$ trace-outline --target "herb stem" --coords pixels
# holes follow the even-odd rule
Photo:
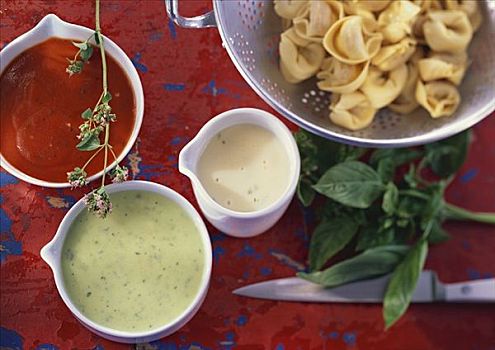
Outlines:
[[[113,147],[110,145],[108,145],[109,148],[113,156],[115,161],[117,160],[117,158],[115,152],[113,151]]]
[[[96,30],[95,30],[99,45],[102,62],[103,84],[103,96],[106,95],[108,89],[107,80],[107,72],[106,59],[104,47],[103,38],[101,34],[100,19],[99,13],[100,11],[100,1],[96,0]]]
[[[104,145],[100,145],[98,148],[98,149],[88,160],[81,169],[84,170],[89,163],[94,159],[99,152],[103,149]]]
[[[105,180],[105,176],[107,172],[107,165],[108,153],[109,143],[108,145],[110,130],[110,124],[107,124],[105,128],[105,140],[104,145],[105,151],[104,164],[102,180],[102,184],[101,187],[104,187]]]
[[[423,199],[429,201],[430,199],[430,197],[429,196],[418,191],[412,190],[400,190],[399,193],[400,194],[418,198]]]
[[[447,203],[446,202],[444,215],[447,219],[456,220],[467,220],[495,225],[495,214],[491,213],[481,212],[473,212],[451,204]]]

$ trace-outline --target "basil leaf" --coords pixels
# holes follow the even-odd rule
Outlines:
[[[377,167],[377,172],[380,176],[384,182],[392,181],[394,177],[395,173],[395,169],[396,167],[392,158],[384,158],[379,161]]]
[[[404,176],[405,183],[409,185],[409,187],[413,188],[417,188],[418,186],[418,181],[416,175],[416,168],[414,164],[410,164],[408,171]]]
[[[422,155],[422,152],[418,150],[405,148],[390,148],[386,149],[376,149],[371,155],[370,160],[370,164],[377,166],[381,160],[387,159],[391,159],[396,167],[410,162],[418,158]]]
[[[450,239],[450,235],[441,227],[441,223],[437,220],[435,220],[432,225],[431,230],[428,237],[428,242],[432,244],[437,244],[446,241]]]
[[[351,282],[379,276],[389,273],[401,262],[409,249],[407,245],[388,245],[367,250],[361,254],[336,264],[320,272],[305,273],[301,272],[297,274],[298,277],[320,284],[326,287],[333,287]]]
[[[368,208],[378,197],[384,190],[384,186],[378,174],[370,167],[364,163],[357,161],[348,161],[336,165],[330,168],[320,179],[317,184],[313,186],[316,191],[336,201],[348,206],[356,208]]]
[[[87,120],[89,120],[92,116],[93,114],[91,109],[89,108],[88,108],[83,112],[81,114],[82,119]]]
[[[450,176],[457,172],[465,161],[467,155],[470,139],[470,129],[444,140],[430,144],[425,146],[427,154],[426,153],[427,162],[435,174],[441,177],[445,178]]]
[[[411,300],[411,298],[424,265],[428,249],[428,244],[426,240],[422,239],[415,244],[415,245],[408,253],[403,260],[395,269],[388,284],[383,303],[383,314],[386,329],[390,328],[406,311]]]
[[[413,197],[414,196],[401,196],[399,199],[399,204],[396,213],[400,218],[404,218],[406,219],[415,217],[419,215],[423,212],[426,203],[425,199]],[[417,192],[421,194],[423,193],[418,190],[410,190],[410,192]]]
[[[313,174],[317,179],[321,176],[325,170],[338,163],[348,160],[353,160],[359,158],[366,152],[366,148],[361,148],[340,144],[312,134],[300,128],[294,135],[301,157],[301,174],[308,175]]]
[[[88,46],[87,49],[83,50],[81,50],[80,55],[81,59],[86,62],[87,61],[88,61],[90,57],[91,57],[93,52],[93,48],[92,46]]]
[[[383,197],[382,206],[383,211],[387,214],[390,215],[394,214],[398,205],[399,196],[399,192],[395,184],[391,182],[389,182],[386,189],[385,193]]]
[[[297,188],[297,195],[302,204],[306,207],[310,206],[315,197],[316,193],[315,192],[311,186],[311,183],[307,180],[303,178],[300,178]]]
[[[81,151],[92,151],[96,149],[100,146],[100,140],[98,136],[94,133],[91,133],[87,135],[77,144],[76,148]]]
[[[309,250],[310,270],[318,270],[333,256],[349,243],[356,233],[359,225],[358,222],[347,216],[343,216],[330,221],[324,221],[318,225],[312,235]]]
[[[387,245],[393,242],[394,238],[395,230],[394,226],[388,226],[387,227],[388,223],[385,219],[385,223],[377,227],[376,225],[368,226],[362,228],[360,232],[356,247],[356,251],[362,251],[368,249]]]
[[[108,103],[112,98],[112,96],[110,92],[108,90],[103,97],[101,101],[101,103]]]

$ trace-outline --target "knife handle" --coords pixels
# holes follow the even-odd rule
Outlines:
[[[495,302],[495,278],[490,278],[488,279],[483,279],[450,284],[446,285],[446,291],[445,300],[451,302]]]

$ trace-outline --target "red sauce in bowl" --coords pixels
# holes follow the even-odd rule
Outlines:
[[[83,166],[94,152],[77,151],[76,146],[79,141],[76,137],[79,133],[78,127],[83,121],[80,114],[86,109],[94,107],[102,92],[102,79],[101,60],[99,51],[95,46],[92,58],[84,66],[82,73],[69,77],[65,70],[68,63],[66,58],[73,58],[77,50],[68,39],[50,38],[44,42],[28,49],[16,57],[5,69],[0,77],[0,134],[1,154],[10,164],[25,174],[38,179],[53,182],[67,182],[67,172],[74,168]],[[134,94],[129,80],[125,72],[115,60],[107,54],[108,82],[112,98],[110,104],[117,117],[117,121],[111,124],[110,143],[118,157],[130,138],[134,126],[136,110]],[[89,177],[103,169],[103,151],[86,168]],[[113,158],[109,152],[109,163],[113,162]]]

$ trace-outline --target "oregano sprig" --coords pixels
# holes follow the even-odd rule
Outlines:
[[[79,48],[73,59],[67,59],[69,64],[65,71],[70,75],[81,73],[85,64],[90,58],[93,52],[93,48],[90,42],[92,38],[98,46],[100,51],[102,66],[102,92],[98,100],[93,108],[88,108],[80,114],[84,122],[79,127],[79,135],[76,136],[79,141],[76,147],[79,151],[95,152],[82,167],[77,167],[72,171],[67,173],[68,180],[72,187],[80,187],[88,185],[86,168],[97,155],[102,151],[104,152],[103,174],[100,187],[85,195],[84,201],[89,210],[103,218],[112,211],[112,205],[109,196],[105,189],[105,179],[108,172],[108,154],[111,153],[115,162],[117,158],[109,141],[110,131],[110,125],[117,120],[116,114],[112,112],[112,108],[110,104],[112,96],[108,88],[107,75],[107,66],[104,43],[100,25],[100,1],[96,0],[95,5],[95,31],[88,39],[83,42],[73,42],[73,45]],[[121,182],[126,180],[128,175],[128,169],[124,166],[117,165],[110,175],[112,182]],[[102,144],[100,135],[104,132]]]

